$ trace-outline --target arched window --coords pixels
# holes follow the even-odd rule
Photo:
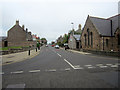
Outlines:
[[[87,29],[88,37],[88,47],[90,45],[89,40],[89,29]]]
[[[91,46],[93,46],[93,33],[92,32],[90,33],[91,37]]]
[[[118,33],[118,45],[120,45],[120,35]]]
[[[84,34],[84,41],[85,39],[84,43],[85,41],[85,47],[86,45],[86,34]]]

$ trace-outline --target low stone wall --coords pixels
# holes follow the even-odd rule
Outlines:
[[[119,57],[120,59],[120,52],[108,51],[98,51],[88,50],[84,50],[84,49],[81,51],[86,52],[87,52],[100,55],[110,56]]]
[[[31,50],[35,49],[37,47],[30,47],[32,48],[27,47],[23,47],[20,49],[11,49],[3,51],[0,51],[0,55],[3,55],[8,54],[21,52]]]

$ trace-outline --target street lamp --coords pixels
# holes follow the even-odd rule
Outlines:
[[[74,35],[74,23],[72,21],[71,24],[72,24],[72,35]],[[72,49],[73,49],[73,42],[72,42]],[[73,40],[72,40],[73,41]]]
[[[72,30],[74,30],[74,24],[75,23],[71,22],[72,26]]]

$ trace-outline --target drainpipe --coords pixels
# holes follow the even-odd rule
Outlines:
[[[104,50],[104,37],[102,37],[103,39],[103,52]]]
[[[112,38],[113,34],[112,27],[113,29],[112,24],[112,20],[110,20],[111,28],[111,34],[112,42],[112,46],[111,51],[113,51],[113,36]]]

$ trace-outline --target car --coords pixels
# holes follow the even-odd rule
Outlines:
[[[45,46],[48,47],[48,45]]]
[[[56,45],[51,45],[53,47]]]
[[[59,45],[55,45],[55,48],[58,49],[59,49]]]
[[[68,44],[64,44],[65,50],[69,49],[69,48]]]

